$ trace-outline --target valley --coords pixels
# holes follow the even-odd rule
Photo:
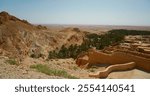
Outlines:
[[[131,53],[135,56],[140,56],[140,58],[147,58],[149,63],[150,57],[149,49],[150,47],[150,38],[149,40],[150,32],[150,26],[115,26],[93,25],[47,25],[49,24],[36,25],[32,24],[25,20],[22,20],[6,12],[1,12],[0,15],[0,78],[5,79],[90,79],[95,79],[98,77],[90,77],[88,73],[95,73],[106,69],[109,65],[91,66],[87,68],[82,67],[78,65],[84,64],[90,57],[82,55],[84,56],[82,63],[77,63],[79,57],[83,54],[88,53],[88,50],[94,48],[99,51],[104,53],[111,54],[116,52]],[[145,63],[143,60],[138,67],[131,70],[109,72],[111,73],[105,78],[113,79],[118,78],[133,79],[137,78],[146,79],[150,79],[150,64]],[[141,67],[146,65],[147,64],[146,70]],[[92,60],[97,58],[92,56]],[[95,63],[100,64],[100,61]],[[130,63],[128,62],[120,62],[123,63]],[[142,55],[136,55],[138,54],[144,54]],[[117,59],[123,59],[122,57]],[[132,61],[136,63],[136,60]],[[99,61],[99,58],[96,60]]]

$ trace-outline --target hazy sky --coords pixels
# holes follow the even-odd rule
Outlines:
[[[25,19],[32,23],[51,24],[82,24],[111,25],[145,25],[150,26],[150,0],[0,0],[0,11],[6,11],[22,19]]]

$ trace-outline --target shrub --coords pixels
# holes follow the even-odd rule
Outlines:
[[[47,65],[39,64],[35,65],[31,65],[30,68],[32,68],[36,69],[40,72],[44,73],[48,75],[60,76],[61,77],[73,79],[77,79],[77,77],[69,75],[65,70],[49,69],[49,67]]]
[[[14,59],[10,59],[6,60],[6,63],[9,63],[11,65],[18,65],[17,61]]]
[[[39,53],[41,54],[31,54],[30,57],[35,58],[39,58],[43,56],[43,54]]]
[[[35,58],[37,56],[35,54],[31,54],[30,57]]]

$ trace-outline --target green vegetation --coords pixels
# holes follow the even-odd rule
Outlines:
[[[46,65],[40,64],[36,64],[38,65],[31,65],[30,68],[32,68],[36,69],[40,72],[44,73],[48,75],[60,76],[61,77],[72,79],[79,79],[77,77],[69,75],[66,71],[63,70],[51,69]]]
[[[74,45],[70,45],[68,48],[63,45],[59,51],[58,52],[54,50],[55,51],[50,51],[49,54],[48,59],[63,58],[61,59],[68,58],[76,58],[76,57],[82,50],[81,51],[80,46]]]
[[[17,61],[14,59],[10,59],[6,60],[6,63],[9,63],[11,65],[18,65]]]
[[[121,29],[117,30],[110,30],[109,33],[116,34],[129,35],[150,35],[150,31],[146,31],[138,30],[130,30]]]
[[[63,58],[75,58],[82,52],[86,51],[90,48],[92,47],[96,47],[96,49],[100,50],[108,46],[112,45],[116,45],[122,42],[123,42],[124,38],[124,36],[129,35],[150,35],[150,31],[143,31],[131,30],[127,30],[122,29],[118,30],[112,30],[107,32],[106,34],[102,35],[94,34],[96,33],[91,34],[87,34],[84,41],[81,45],[70,45],[69,47],[65,47],[64,44],[58,52],[58,50],[50,51],[49,54],[48,59]]]
[[[31,54],[30,57],[35,58],[39,58],[43,56],[43,54]]]

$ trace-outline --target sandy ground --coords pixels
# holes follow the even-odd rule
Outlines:
[[[45,64],[51,68],[55,69],[64,70],[69,74],[76,77],[83,79],[95,79],[97,78],[92,78],[87,75],[91,72],[95,72],[106,69],[104,68],[106,67],[95,67],[88,69],[82,69],[78,67],[75,63],[75,60],[70,58],[71,59],[53,59],[48,61],[41,59],[35,59],[31,58],[27,57],[29,58],[24,59],[20,65],[11,65],[5,62],[9,58],[0,58],[0,78],[3,79],[63,79],[63,77],[54,76],[50,76],[43,73],[36,71],[38,70],[32,69],[31,70],[30,65],[41,64]],[[113,72],[109,74],[108,79],[150,79],[150,73],[147,73],[137,69],[135,69],[133,70],[125,71]]]

